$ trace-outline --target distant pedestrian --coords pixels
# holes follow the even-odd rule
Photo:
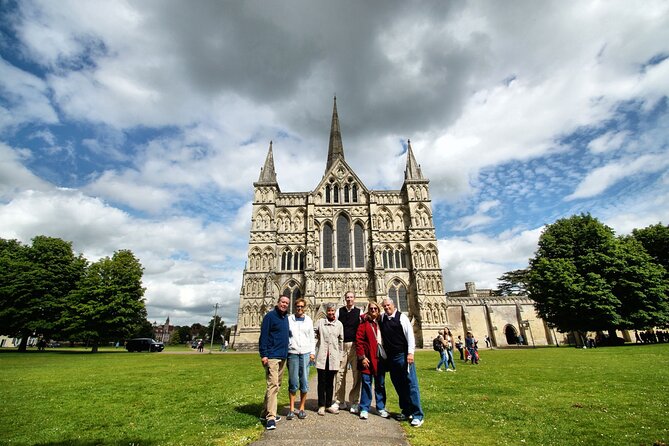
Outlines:
[[[464,350],[464,343],[460,335],[459,335],[456,341],[455,346],[459,352],[460,356],[460,360],[465,361]]]
[[[523,334],[519,334],[517,338],[517,345],[520,346],[524,344],[524,339],[522,335]]]
[[[484,339],[486,344],[487,349],[488,348],[491,348],[491,341],[489,336],[487,334]]]
[[[465,346],[467,350],[468,355],[468,359],[470,360],[472,365],[475,364],[479,364],[479,360],[477,348],[477,342],[472,333],[468,331],[465,340]]]

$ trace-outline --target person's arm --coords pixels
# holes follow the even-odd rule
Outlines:
[[[259,352],[263,365],[266,365],[268,361],[268,357],[270,328],[270,315],[263,318],[261,326],[261,331],[259,341]]]
[[[407,362],[413,363],[414,359],[415,347],[415,339],[412,327],[408,318],[405,314],[401,313],[400,320],[401,325],[403,329],[404,334],[407,341],[408,349]]]

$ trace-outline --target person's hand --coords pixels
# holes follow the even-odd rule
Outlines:
[[[268,362],[268,358],[267,357],[263,357],[262,359],[261,357],[261,361],[263,365],[263,366],[267,366]]]
[[[409,364],[413,364],[414,362],[414,354],[411,354],[411,353],[407,355],[407,361]]]
[[[363,366],[365,369],[369,368],[370,362],[370,360],[366,357],[361,361]]]

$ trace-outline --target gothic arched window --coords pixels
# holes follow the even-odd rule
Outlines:
[[[291,313],[295,313],[295,301],[301,297],[301,292],[298,285],[295,281],[291,280],[287,286],[283,289],[282,296],[289,297],[290,303],[289,307]]]
[[[358,202],[358,195],[357,186],[358,185],[354,184],[352,186],[352,201],[355,202],[353,203]]]
[[[345,215],[340,215],[337,219],[336,227],[337,245],[337,268],[350,268],[351,266],[350,227],[350,223],[348,219]]]
[[[407,291],[405,286],[400,281],[396,279],[391,285],[388,290],[388,296],[394,303],[396,307],[400,312],[404,313],[408,313],[408,304]]]
[[[354,244],[355,266],[357,268],[364,268],[365,264],[365,258],[364,235],[364,230],[362,224],[358,222],[354,226]]]
[[[331,188],[329,184],[325,186],[325,201],[326,203],[330,203],[331,201]]]
[[[325,224],[323,228],[322,245],[322,256],[323,268],[333,268],[333,230],[331,224]]]
[[[339,187],[336,183],[333,188],[333,202],[335,203],[339,203]]]
[[[344,202],[347,203],[349,202],[349,193],[350,189],[348,184],[344,186]]]

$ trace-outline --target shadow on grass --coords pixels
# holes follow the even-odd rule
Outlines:
[[[250,415],[254,417],[260,416],[263,406],[264,405],[256,403],[254,404],[247,404],[235,407],[235,411],[242,414]]]
[[[0,348],[0,354],[18,353],[31,355],[34,354],[54,354],[77,355],[88,355],[93,354],[97,355],[118,354],[129,354],[125,349],[111,350],[100,350],[97,352],[93,352],[89,350],[73,349],[51,349],[44,351],[39,351],[32,349],[27,350],[24,352],[20,352],[15,348]],[[146,354],[149,352],[140,352],[132,354]],[[156,355],[156,352],[152,353]]]

